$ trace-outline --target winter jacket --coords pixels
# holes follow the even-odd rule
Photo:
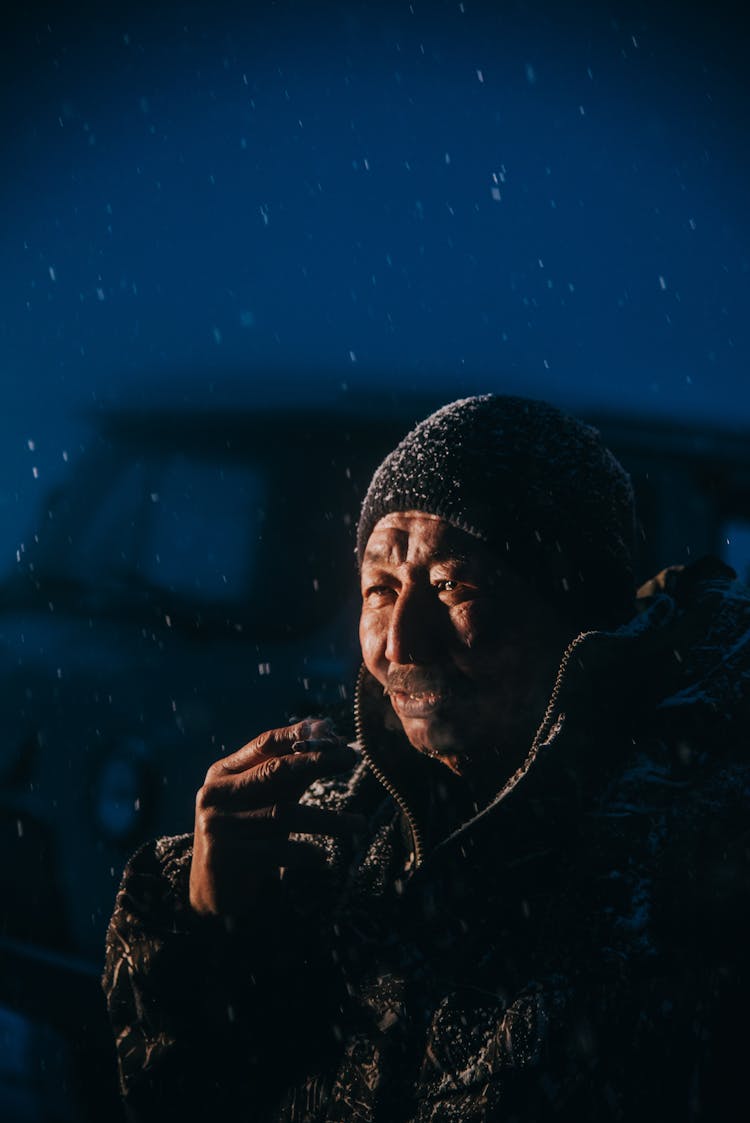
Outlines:
[[[388,721],[382,691],[363,670],[357,687],[356,718],[362,761],[348,779],[318,782],[302,797],[308,804],[360,812],[369,823],[365,841],[316,840],[328,858],[321,876],[289,876],[269,887],[251,918],[228,925],[195,917],[187,904],[191,837],[164,838],[139,850],[126,869],[108,934],[104,984],[117,1043],[122,1092],[134,1120],[185,1121],[219,1111],[238,1121],[432,1123],[476,1123],[480,1121],[723,1120],[746,1118],[741,1093],[748,1034],[749,831],[750,593],[723,564],[707,559],[689,568],[667,570],[641,591],[638,615],[618,631],[583,633],[566,650],[544,719],[524,763],[483,810],[470,814],[435,847],[426,848],[418,812],[428,769],[443,769],[415,753]]]

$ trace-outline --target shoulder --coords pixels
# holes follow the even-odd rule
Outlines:
[[[185,926],[189,919],[189,879],[193,837],[191,833],[151,840],[140,847],[126,864],[117,896],[110,929],[140,921],[154,928],[164,927],[172,932],[181,921]]]

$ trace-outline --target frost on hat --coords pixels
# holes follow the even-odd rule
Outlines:
[[[635,518],[633,492],[628,475],[602,442],[598,431],[542,401],[490,394],[462,399],[446,405],[418,424],[376,470],[364,500],[357,531],[357,553],[359,565],[374,525],[386,514],[398,511],[417,511],[436,515],[494,548],[509,566],[532,581],[545,593],[591,626],[623,622],[632,613],[634,596],[633,553]]]

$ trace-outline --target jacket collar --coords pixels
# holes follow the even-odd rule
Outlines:
[[[537,799],[550,809],[557,805],[569,815],[620,766],[637,733],[678,735],[683,726],[693,735],[705,725],[750,714],[750,594],[731,569],[716,559],[706,558],[688,567],[670,567],[639,589],[637,614],[618,630],[582,632],[570,644],[563,655],[545,713],[521,767],[501,783],[491,799],[428,854],[418,809],[425,786],[444,775],[444,766],[420,755],[409,745],[379,685],[364,667],[360,668],[355,697],[355,723],[358,742],[367,765],[402,810],[413,835],[416,867],[494,822],[499,814],[524,816]]]

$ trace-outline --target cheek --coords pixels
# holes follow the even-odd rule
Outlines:
[[[506,685],[514,684],[526,661],[527,653],[518,629],[508,619],[508,613],[502,614],[485,603],[468,602],[455,608],[452,615],[454,633],[460,644],[455,661],[471,679],[492,682],[500,682]]]
[[[363,660],[368,670],[377,678],[384,682],[385,664],[385,651],[387,632],[387,627],[382,619],[374,613],[364,611],[360,617],[359,636]]]
[[[455,607],[451,613],[451,622],[454,634],[461,646],[471,651],[475,649],[482,650],[497,642],[499,634],[499,623],[487,606],[477,602],[467,601]]]

